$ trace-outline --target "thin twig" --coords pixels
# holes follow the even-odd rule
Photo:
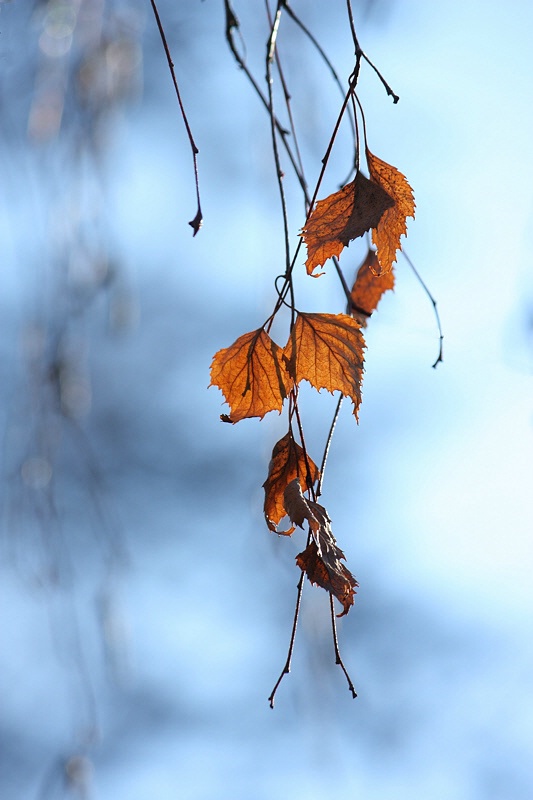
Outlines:
[[[341,658],[338,643],[335,611],[334,606],[333,594],[330,591],[329,595],[330,599],[331,621],[335,655],[336,661],[335,663],[340,666],[347,680],[349,689],[354,699],[358,696],[353,683]]]
[[[284,2],[284,7],[288,14],[296,24],[308,38],[321,56],[331,73],[334,80],[343,96],[344,96],[344,89],[340,79],[331,61],[317,39],[291,8],[288,2]],[[356,134],[356,128],[353,120],[351,116],[349,118],[354,138]]]
[[[341,407],[344,397],[345,396],[341,393],[338,400],[328,435],[321,464],[319,479],[316,491],[316,495],[317,499],[321,495],[322,491],[323,478],[329,452],[333,435],[339,416]]]
[[[322,167],[311,199],[309,203],[309,210],[304,227],[308,220],[318,195],[338,132],[342,119],[351,96],[354,91],[357,81],[357,66],[350,78],[348,89],[336,122],[324,156],[322,160]],[[292,274],[303,240],[301,237],[298,243],[288,271],[286,286],[282,289],[273,313],[271,320],[276,315],[280,308],[289,288],[289,279]],[[346,285],[344,280],[344,287]]]
[[[225,34],[228,45],[238,65],[243,71],[266,110],[269,111],[269,105],[268,101],[244,60],[239,53],[233,38],[233,30],[239,31],[239,21],[228,0],[224,0],[226,16]],[[289,133],[276,118],[275,124],[290,160],[303,192],[307,194],[307,186],[304,177],[299,169],[298,164],[287,139]]]
[[[346,281],[344,274],[341,269],[339,260],[336,256],[332,256],[332,260],[339,279],[341,283],[343,291],[346,297],[347,303],[350,303],[351,298],[351,294],[350,289]]]
[[[271,708],[274,709],[274,699],[278,688],[285,675],[290,673],[291,664],[298,621],[305,574],[303,570],[302,572],[297,587],[297,596],[292,628],[287,658],[284,667],[280,674],[268,699]]]
[[[297,161],[297,157],[292,151],[287,140],[288,131],[283,128],[273,112],[271,98],[264,95],[238,51],[233,38],[233,30],[239,30],[239,21],[228,0],[224,0],[226,15],[226,38],[231,51],[239,65],[243,70],[267,111],[271,119],[271,125],[274,125],[282,140],[305,197],[309,216],[317,197],[340,125],[350,99],[354,93],[358,77],[360,56],[357,57],[356,66],[349,80],[349,87],[346,94],[325,154],[322,160],[322,168],[311,199],[308,194],[306,181]],[[278,290],[278,300],[271,316],[264,325],[271,325],[275,316],[284,304],[288,292],[292,292],[292,273],[302,245],[302,240],[300,237],[293,258],[286,270],[285,283],[282,289]],[[349,288],[340,269],[338,260],[334,259],[334,264],[348,301],[350,296]],[[277,34],[277,21],[271,25],[271,34],[268,47],[268,57],[275,52],[272,46],[272,36]],[[279,2],[278,11],[282,8],[287,9],[287,3]],[[327,56],[323,55],[329,65]]]
[[[437,307],[437,303],[427,286],[415,267],[411,259],[403,249],[402,252],[403,255],[429,299],[433,307],[435,317],[438,329],[439,337],[439,349],[438,356],[432,366],[435,370],[439,363],[443,362],[443,335],[439,313]]]
[[[286,109],[289,122],[290,130],[294,144],[295,157],[297,161],[301,175],[304,176],[304,169],[297,137],[293,113],[292,112],[291,97],[285,77],[278,49],[276,46],[274,54],[277,68],[284,95]],[[270,25],[272,29],[273,23],[271,17],[269,6],[267,0],[266,7]],[[285,10],[288,7],[283,2],[282,6]],[[307,192],[304,192],[305,200],[307,200]]]
[[[192,151],[195,181],[197,202],[197,211],[195,217],[188,223],[193,229],[193,237],[197,234],[203,222],[203,217],[201,209],[198,170],[197,157],[199,150],[194,140],[182,100],[178,85],[174,67],[163,26],[158,11],[155,0],[150,0],[153,11],[166,56],[184,124],[186,129]]]
[[[268,90],[268,110],[271,126],[272,147],[276,170],[276,174],[280,196],[283,221],[286,264],[286,277],[290,294],[291,322],[291,330],[295,322],[295,305],[294,290],[290,267],[291,260],[290,255],[290,237],[287,208],[283,180],[283,172],[281,166],[277,140],[276,119],[274,111],[272,65],[276,51],[276,44],[281,16],[281,8],[278,2],[278,6],[274,20],[271,23],[271,30],[267,45],[266,68],[266,79]],[[266,0],[267,13],[270,19],[268,0]]]
[[[290,412],[290,416],[294,415],[296,418],[298,430],[306,464],[307,476],[312,474],[309,457],[305,441],[304,433],[297,400],[298,387],[297,387],[291,391],[292,404]],[[313,500],[316,501],[318,496],[313,488],[312,484],[308,487]]]

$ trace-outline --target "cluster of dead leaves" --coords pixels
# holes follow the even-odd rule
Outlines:
[[[316,502],[305,497],[303,493],[311,488],[309,482],[318,479],[318,469],[311,459],[305,456],[303,449],[294,442],[290,432],[274,446],[267,479],[265,483],[265,517],[270,530],[290,536],[297,526],[303,528],[304,521],[308,523],[310,537],[306,549],[296,557],[297,564],[311,582],[332,593],[344,607],[341,616],[348,612],[353,603],[357,581],[343,562],[345,556],[337,544],[331,528],[331,521],[325,508]],[[277,531],[276,526],[286,514],[294,524],[287,531]]]
[[[225,421],[235,423],[245,418],[260,417],[273,410],[281,411],[285,399],[301,381],[306,380],[318,390],[324,388],[331,392],[339,391],[352,399],[356,416],[361,400],[364,343],[360,323],[346,314],[299,314],[284,348],[280,348],[262,328],[239,337],[230,347],[220,350],[214,357],[211,369],[211,384],[220,387],[230,408],[230,415],[222,415]],[[297,563],[311,581],[337,596],[346,614],[353,602],[356,580],[342,562],[344,555],[337,546],[326,510],[318,504],[305,498],[302,492],[310,490],[319,478],[319,469],[289,433],[274,446],[265,488],[265,516],[269,529],[290,536],[307,519],[312,538],[305,551],[298,555]],[[294,525],[286,531],[277,531],[278,524],[287,514]]]
[[[338,256],[350,242],[371,229],[375,250],[370,248],[357,273],[351,292],[346,314],[298,313],[285,346],[280,348],[263,327],[242,335],[232,345],[217,352],[211,365],[211,384],[220,387],[231,413],[221,415],[222,421],[234,423],[246,418],[262,418],[271,411],[281,412],[285,399],[305,380],[318,390],[337,392],[352,399],[355,418],[360,407],[365,344],[362,332],[384,293],[394,287],[393,267],[401,238],[406,232],[406,218],[414,215],[415,205],[412,191],[405,177],[394,167],[376,157],[367,148],[366,153],[370,179],[358,172],[354,181],[315,205],[302,232],[307,248],[306,272],[316,278],[315,270],[329,258]],[[312,583],[319,585],[338,599],[343,608],[341,616],[347,613],[353,604],[357,581],[344,564],[344,553],[337,545],[326,509],[315,501],[304,496],[304,492],[314,497],[314,487],[320,477],[319,470],[306,451],[294,439],[290,430],[274,447],[264,488],[265,492],[264,512],[267,525],[271,531],[289,536],[307,521],[309,534],[307,547],[295,559]],[[293,524],[286,530],[277,530],[286,515]]]
[[[358,322],[346,314],[326,314],[298,313],[295,324],[284,348],[280,348],[262,328],[242,335],[231,346],[216,353],[211,368],[211,385],[219,386],[230,408],[230,414],[224,416],[225,421],[235,423],[245,418],[263,416],[274,409],[281,413],[284,400],[301,381],[306,380],[318,390],[324,388],[333,393],[338,391],[352,399],[356,417],[360,403],[365,343]]]
[[[331,257],[339,256],[343,249],[353,240],[371,229],[381,274],[385,274],[392,269],[400,243],[401,236],[407,234],[406,221],[408,217],[414,217],[415,207],[413,192],[404,175],[393,166],[373,155],[367,148],[366,153],[370,179],[365,178],[359,170],[354,180],[339,191],[316,203],[301,233],[307,246],[306,270],[311,275]]]

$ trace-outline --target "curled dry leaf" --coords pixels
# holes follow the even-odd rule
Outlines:
[[[395,282],[393,269],[384,274],[380,274],[376,251],[369,249],[367,254],[357,273],[350,295],[349,313],[361,326],[366,327],[369,318],[377,307],[384,293],[388,290],[392,290]]]
[[[309,524],[309,529],[318,546],[318,531],[320,527],[320,522],[315,515],[311,506],[316,505],[303,496],[299,480],[296,478],[287,485],[284,491],[284,505],[286,513],[292,522],[303,528],[304,521],[307,520]]]
[[[331,528],[331,521],[325,508],[319,504],[304,497],[298,479],[294,479],[287,487],[284,494],[286,512],[295,524],[301,527],[307,519],[312,540],[304,551],[296,557],[297,565],[305,572],[312,583],[320,586],[335,596],[343,606],[343,611],[339,616],[347,614],[354,601],[355,590],[358,585],[356,580],[342,561],[346,558],[337,544]]]
[[[244,418],[261,417],[273,410],[281,412],[283,403],[292,385],[282,357],[283,351],[262,328],[240,336],[229,348],[222,349],[215,354],[211,368],[211,385],[219,386],[231,410],[230,415],[222,415],[223,421],[235,423]]]
[[[415,204],[413,192],[404,175],[393,166],[381,160],[367,149],[366,155],[371,180],[378,184],[394,201],[392,206],[386,210],[377,225],[373,225],[372,240],[377,249],[377,255],[382,274],[390,271],[396,259],[397,250],[401,249],[400,237],[407,233],[406,219],[415,216]]]
[[[289,374],[296,383],[306,379],[318,390],[324,388],[331,392],[339,391],[352,399],[356,419],[361,399],[361,386],[363,370],[365,342],[358,323],[348,315],[316,314],[299,313],[284,351],[284,358]]]
[[[334,595],[343,606],[343,612],[336,616],[343,616],[347,614],[354,603],[355,590],[358,584],[355,578],[341,560],[345,558],[342,550],[338,547],[332,534],[323,533],[321,528],[319,536],[321,544],[321,555],[315,541],[311,541],[304,551],[296,557],[296,561],[301,570],[305,572],[311,583],[318,585]]]
[[[386,210],[394,206],[394,201],[380,184],[370,180],[358,172],[354,181],[324,199],[317,202],[309,217],[301,234],[307,246],[307,254],[306,267],[308,274],[312,275],[315,269],[323,265],[327,259],[333,256],[339,256],[342,251],[352,240],[361,236],[367,231],[377,226]]]
[[[303,448],[295,442],[290,430],[284,437],[277,442],[273,449],[267,478],[263,486],[265,491],[264,512],[266,521],[269,529],[275,532],[289,535],[293,532],[294,528],[289,531],[277,531],[277,526],[286,513],[284,502],[284,492],[288,485],[294,480],[298,481],[303,492],[310,487],[319,479],[319,469],[315,464],[304,452]]]

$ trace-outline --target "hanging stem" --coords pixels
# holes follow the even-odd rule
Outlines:
[[[322,47],[316,38],[291,8],[288,2],[284,2],[284,8],[288,14],[307,37],[316,49],[324,61],[331,73],[342,95],[344,96],[344,89],[340,79],[331,61]],[[355,137],[355,127],[354,120],[350,115],[349,119],[354,137]]]
[[[338,642],[335,611],[334,606],[334,602],[332,593],[329,594],[330,600],[331,621],[335,656],[336,659],[335,663],[340,666],[347,680],[349,689],[354,699],[357,697],[357,693],[341,657]]]
[[[291,394],[293,401],[290,414],[294,414],[296,418],[298,430],[306,464],[307,476],[310,476],[312,472],[311,470],[308,453],[305,441],[304,433],[297,400],[297,387]],[[310,484],[309,489],[313,501],[316,501],[318,495],[313,488],[312,484]]]
[[[194,140],[182,100],[176,76],[174,67],[166,37],[155,0],[150,0],[153,11],[166,56],[181,113],[190,143],[193,159],[193,163],[195,180],[197,203],[197,211],[195,217],[188,223],[193,229],[193,237],[197,234],[203,222],[203,217],[201,209],[197,158],[199,150]]]
[[[281,8],[279,4],[271,28],[271,32],[267,44],[266,71],[266,79],[268,90],[268,110],[271,126],[272,146],[276,170],[276,174],[280,196],[283,220],[286,268],[286,279],[290,296],[291,320],[291,329],[294,325],[295,319],[295,303],[293,283],[291,274],[290,239],[287,208],[283,182],[283,177],[277,141],[277,134],[274,111],[272,65],[276,51],[276,44],[281,16]],[[268,0],[266,0],[268,13]]]
[[[404,250],[401,250],[402,254],[412,270],[424,291],[428,297],[432,305],[438,329],[439,337],[439,350],[437,358],[432,366],[435,370],[439,363],[443,362],[443,335],[439,313],[437,307],[437,303],[424,281],[415,267],[412,261]]]
[[[281,672],[268,699],[271,708],[274,709],[274,699],[278,688],[284,676],[290,673],[290,670],[294,646],[302,596],[305,573],[302,571],[297,587],[297,596],[290,640],[287,659]]]
[[[320,470],[320,474],[316,494],[317,498],[321,495],[324,473],[333,435],[339,416],[341,407],[344,397],[341,392],[339,397],[327,438],[321,465]]]
[[[226,16],[226,38],[229,47],[238,65],[242,69],[251,85],[268,113],[269,111],[269,102],[239,52],[235,43],[233,34],[234,30],[240,31],[239,21],[228,0],[224,0]],[[275,118],[275,126],[282,141],[295,173],[304,194],[307,195],[307,185],[296,158],[292,151],[288,141],[289,132],[281,124],[277,118]]]
[[[295,156],[301,176],[304,176],[304,169],[298,142],[291,103],[291,97],[286,80],[277,48],[275,48],[274,56],[278,73],[283,91],[291,135],[294,142],[294,146]],[[273,25],[270,13],[270,10],[267,1],[266,5],[269,22],[272,29]],[[307,192],[304,192],[304,197],[307,201]],[[286,3],[283,3],[283,8],[287,9]]]

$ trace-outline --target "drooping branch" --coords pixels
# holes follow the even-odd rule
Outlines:
[[[398,97],[359,45],[352,13],[351,2],[347,0],[348,18],[355,49],[355,63],[345,90],[323,48],[285,0],[265,0],[268,29],[265,66],[266,89],[256,79],[239,50],[247,51],[238,20],[228,0],[224,0],[227,42],[232,53],[268,113],[271,144],[280,199],[285,250],[285,272],[274,279],[276,298],[273,311],[261,327],[240,337],[230,347],[219,351],[213,359],[211,383],[221,388],[232,413],[221,418],[234,424],[247,417],[261,417],[273,410],[288,411],[288,433],[274,445],[265,484],[264,516],[270,531],[290,537],[298,528],[308,524],[307,547],[295,558],[301,572],[286,662],[268,699],[271,707],[283,677],[290,672],[305,576],[329,594],[335,663],[341,667],[353,697],[358,696],[340,654],[333,598],[340,601],[345,616],[355,601],[357,581],[345,563],[345,555],[336,541],[326,508],[318,503],[333,436],[344,396],[351,398],[356,419],[362,396],[361,390],[366,346],[363,331],[384,292],[394,287],[393,266],[407,228],[406,219],[415,215],[414,193],[402,172],[375,156],[368,148],[365,114],[356,92],[362,64],[368,62],[396,104]],[[312,195],[308,191],[289,90],[278,45],[284,32],[284,12],[313,44],[343,93],[343,100],[326,147]],[[303,244],[307,250],[306,270],[310,277],[332,260],[346,300],[346,313],[335,314],[302,312],[296,306],[296,284],[293,274]],[[313,388],[339,394],[325,443],[320,470],[308,450],[300,404],[300,384],[306,380]],[[352,181],[324,199],[318,199],[345,114],[351,122],[354,142],[351,171],[356,172]],[[307,213],[299,238],[291,256],[288,192],[281,156],[287,155],[302,192]],[[350,289],[339,263],[339,255],[350,243],[368,233],[374,244],[360,268],[354,286]],[[272,337],[275,317],[282,308],[290,313],[289,337],[284,347],[277,344]],[[284,115],[289,119],[288,130],[280,123],[275,106],[281,96],[285,104]],[[433,303],[438,322],[441,346],[436,364],[442,359],[442,335],[435,302],[423,284]],[[364,142],[358,137],[362,121]],[[286,515],[293,525],[281,524]],[[362,173],[366,165],[369,177]]]

